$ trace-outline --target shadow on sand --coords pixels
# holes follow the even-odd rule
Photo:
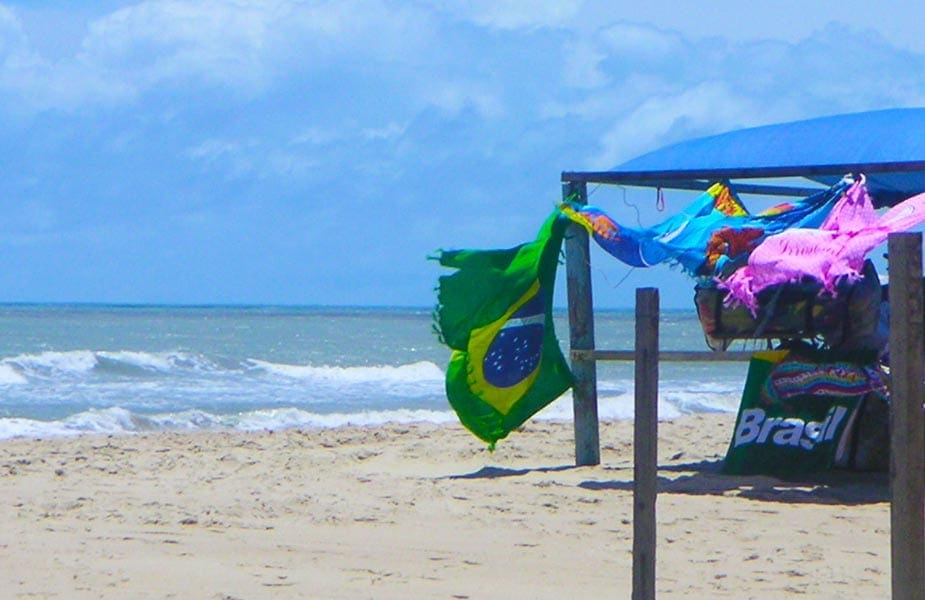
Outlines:
[[[840,470],[785,479],[764,475],[726,475],[721,472],[723,460],[714,460],[659,466],[659,471],[681,473],[676,477],[658,476],[658,494],[721,495],[733,494],[738,497],[767,502],[806,503],[833,505],[853,505],[886,502],[890,501],[889,478],[887,473],[859,472]],[[630,491],[634,488],[632,480],[614,480],[610,481],[586,481],[579,484],[581,488],[592,490],[613,490]]]
[[[718,496],[729,495],[765,502],[805,503],[831,505],[854,505],[890,502],[889,478],[887,473],[855,472],[839,470],[787,480],[765,475],[726,475],[721,472],[723,460],[706,460],[692,463],[660,465],[659,472],[677,473],[677,476],[658,476],[658,494],[714,495]],[[554,473],[586,468],[572,465],[517,469],[487,466],[471,473],[444,476],[440,479],[463,480],[494,479],[525,476],[534,473]],[[620,468],[626,478],[607,480],[588,480],[578,483],[579,488],[596,491],[633,491],[632,469]]]
[[[504,468],[500,467],[485,466],[475,472],[466,474],[446,476],[442,479],[492,479],[523,476],[532,473],[546,473],[567,471],[578,468],[574,466],[566,466],[548,467],[517,469]]]

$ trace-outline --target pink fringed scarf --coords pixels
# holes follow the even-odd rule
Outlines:
[[[834,294],[836,284],[843,279],[855,280],[859,278],[867,254],[886,240],[889,234],[910,229],[925,220],[925,193],[914,196],[889,209],[882,217],[877,217],[862,176],[836,204],[819,229],[791,229],[767,238],[751,254],[746,265],[736,271],[724,281],[718,281],[718,287],[728,291],[724,301],[726,305],[744,304],[754,315],[757,310],[757,293],[774,285],[801,281],[806,276],[821,282],[826,293]]]

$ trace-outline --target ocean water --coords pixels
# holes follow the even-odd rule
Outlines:
[[[380,424],[387,422],[457,422],[444,394],[444,372],[450,351],[435,338],[429,309],[20,305],[0,306],[0,438],[61,436],[92,432],[118,434],[146,431],[247,430]],[[744,363],[663,363],[660,369],[660,414],[667,419],[688,413],[736,410],[745,376]],[[601,362],[598,367],[600,418],[607,419],[632,418],[633,363]],[[666,312],[660,322],[662,349],[705,350],[701,330],[693,313]],[[598,349],[632,349],[634,325],[631,311],[604,311],[595,316]],[[538,414],[537,419],[571,419],[571,398],[568,393]],[[557,332],[565,350],[569,332],[564,314],[557,314]]]

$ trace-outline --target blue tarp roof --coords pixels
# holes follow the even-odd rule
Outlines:
[[[700,189],[717,180],[730,180],[740,191],[789,195],[805,195],[807,188],[748,183],[738,185],[735,180],[745,180],[798,177],[826,185],[834,183],[847,173],[862,173],[867,176],[869,189],[878,205],[891,204],[914,194],[925,192],[925,108],[883,110],[839,115],[737,130],[674,144],[640,156],[605,172],[564,172],[561,180],[571,182],[594,182],[669,188]]]

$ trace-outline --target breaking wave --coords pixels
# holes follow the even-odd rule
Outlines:
[[[318,383],[364,384],[369,383],[390,386],[440,380],[444,377],[443,370],[433,362],[423,361],[402,365],[339,366],[286,364],[251,358],[242,361],[224,360],[179,351],[159,352],[74,350],[70,351],[51,351],[34,354],[24,354],[0,360],[0,384],[24,384],[34,380],[65,379],[71,380],[104,375],[132,377],[148,377],[154,375],[201,375],[239,377],[244,374],[290,379]]]
[[[128,350],[71,350],[20,354],[0,360],[0,438],[69,436],[87,434],[131,434],[160,431],[238,431],[336,427],[345,425],[372,426],[393,422],[459,423],[445,398],[445,371],[433,361],[423,360],[397,365],[328,365],[292,364],[257,358],[234,359],[183,351],[143,352]],[[735,412],[741,391],[741,376],[691,377],[685,370],[660,380],[659,413],[662,420],[702,412]],[[633,418],[634,390],[633,377],[620,370],[598,380],[598,413],[602,421]],[[571,393],[566,393],[533,418],[540,420],[571,421],[573,412]]]
[[[205,431],[256,431],[301,428],[332,428],[344,426],[375,426],[390,423],[408,423],[423,422],[440,424],[455,422],[456,416],[449,410],[402,409],[387,411],[364,411],[356,413],[338,413],[322,414],[296,408],[264,409],[229,415],[219,415],[197,410],[149,415],[136,413],[123,408],[113,408],[84,411],[59,420],[48,421],[20,418],[0,419],[0,439],[66,437],[82,435],[126,435],[161,431],[182,432]]]

